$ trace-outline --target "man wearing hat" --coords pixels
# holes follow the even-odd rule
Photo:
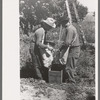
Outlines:
[[[36,74],[36,78],[42,80],[43,79],[43,75],[45,76],[47,75],[44,75],[45,71],[46,73],[47,71],[44,66],[42,60],[42,56],[41,55],[42,51],[46,49],[53,50],[53,48],[45,44],[45,38],[46,32],[50,30],[51,28],[55,28],[56,27],[55,20],[52,18],[47,18],[46,20],[42,20],[41,23],[41,27],[36,30],[30,44],[30,52],[32,60],[32,64],[34,68]]]
[[[65,27],[65,29],[63,33],[64,33],[62,37],[62,39],[64,42],[64,43],[61,48],[60,50],[61,52],[60,58],[61,57],[59,60],[62,65],[65,65],[65,70],[64,70],[66,81],[66,82],[70,82],[75,83],[75,81],[74,77],[75,73],[74,73],[75,71],[76,63],[79,57],[80,53],[80,47],[79,38],[76,28],[72,25],[73,24],[69,22],[69,18],[65,18],[67,19],[62,20],[60,24],[62,24],[63,27]]]

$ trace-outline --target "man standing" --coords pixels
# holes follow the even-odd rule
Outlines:
[[[45,44],[47,42],[45,41],[46,37],[45,39],[46,35],[45,37],[47,31],[51,29],[51,28],[55,28],[56,27],[55,22],[56,21],[52,18],[47,18],[47,19],[42,21],[41,23],[41,27],[36,30],[33,36],[33,38],[31,35],[32,40],[31,38],[30,48],[30,52],[32,60],[32,64],[34,68],[36,74],[36,78],[42,80],[43,79],[43,75],[45,72],[43,71],[46,71],[47,72],[45,68],[44,69],[42,54],[43,50],[47,49],[52,50],[53,50],[53,48]],[[46,76],[45,74],[44,76]]]
[[[64,36],[65,40],[64,39],[64,44],[60,50],[61,50],[61,58],[59,60],[61,64],[65,64],[65,67],[66,65],[64,72],[65,70],[64,74],[65,72],[65,77],[67,82],[70,82],[75,83],[74,75],[75,73],[74,74],[75,70],[76,64],[80,54],[80,48],[79,37],[76,29],[70,22],[69,24],[69,19],[66,19],[62,21],[62,25],[65,27],[65,31],[64,34],[65,32]]]

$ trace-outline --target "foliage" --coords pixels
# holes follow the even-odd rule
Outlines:
[[[46,19],[48,17],[54,17],[57,21],[61,18],[59,17],[66,16],[67,18],[67,12],[65,2],[65,0],[20,0],[19,4],[20,10],[19,8],[20,14],[20,26],[25,28],[27,32],[26,33],[24,32],[26,35],[28,31],[28,29],[29,25],[31,30],[32,30],[32,26],[35,25],[39,24],[42,19]],[[80,19],[83,19],[87,13],[87,8],[82,5],[76,0],[75,1],[76,6],[79,16]],[[69,0],[69,4],[72,17],[73,21],[76,21],[75,13],[73,7],[71,2],[70,4],[70,0]]]
[[[24,2],[20,1],[20,14],[23,13],[25,18],[28,19],[32,19],[34,25],[35,19],[37,22],[35,23],[37,23],[42,19],[46,19],[46,17],[51,16],[53,15],[51,14],[56,14],[57,15],[59,10],[60,12],[62,10],[60,6],[61,6],[61,3],[59,7],[58,4],[59,6],[59,2],[56,1],[58,0],[37,0],[39,1],[35,0],[25,0],[23,1]]]
[[[73,3],[75,3],[78,14],[80,20],[83,20],[86,15],[88,12],[88,8],[79,3],[77,0],[75,0],[75,2]],[[77,20],[75,16],[75,13],[72,3],[68,3],[70,4],[70,8],[73,22],[76,22]]]
[[[90,50],[84,50],[86,51],[81,51],[80,58],[77,64],[77,74],[82,78],[88,78],[93,79],[95,75],[95,62],[94,58],[95,60],[95,56],[94,52],[91,54]],[[92,50],[91,49],[91,51],[92,51]]]
[[[84,48],[82,45],[81,50],[81,52],[78,63],[77,64],[77,75],[78,73],[79,77],[84,78],[91,78],[92,76],[92,79],[95,75],[95,48],[94,48],[90,46],[86,46],[86,49],[82,49]],[[93,22],[89,22],[84,20],[84,21],[80,23],[82,26],[83,30],[85,34],[86,39],[88,43],[95,43],[95,23]],[[74,25],[77,29],[78,33],[80,34],[78,25],[74,23]]]
[[[88,8],[84,6],[78,2],[76,2],[76,5],[78,12],[80,20],[83,20],[86,15],[88,12]]]
[[[95,22],[93,22],[83,21],[82,23],[82,27],[87,41],[89,43],[95,43]]]
[[[20,34],[20,69],[24,67],[26,67],[27,62],[31,62],[31,57],[29,52],[29,48],[30,44],[29,45],[30,41],[30,40],[28,36],[26,35]],[[21,31],[20,30],[20,32],[21,32]]]

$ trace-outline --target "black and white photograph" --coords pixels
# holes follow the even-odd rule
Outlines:
[[[20,76],[19,74],[20,82],[19,80],[20,88],[20,100],[95,100],[97,99],[96,94],[96,82],[97,84],[96,77],[96,45],[96,38],[98,38],[96,34],[96,18],[97,14],[96,9],[96,4],[97,0],[19,0],[19,48],[20,51],[19,55],[20,63],[19,68]]]

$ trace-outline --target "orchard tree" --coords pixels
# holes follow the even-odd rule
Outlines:
[[[83,6],[83,5],[78,3],[77,8],[80,20],[83,20],[85,16],[86,16],[88,12],[88,8]]]
[[[87,14],[88,12],[88,8],[84,6],[81,4],[79,4],[81,3],[76,0],[74,0],[74,2],[75,3],[78,14],[80,20],[82,21]],[[75,22],[77,21],[75,14],[74,8],[72,3],[73,1],[73,0],[68,0],[69,2],[70,12],[71,10],[72,21]]]
[[[27,34],[29,24],[32,31],[32,26],[35,25],[39,24],[39,23],[42,19],[46,19],[48,17],[52,17],[56,19],[57,20],[61,19],[60,18],[60,17],[65,16],[67,17],[67,11],[65,3],[65,0],[20,0],[19,5],[20,9],[19,7],[20,15],[23,15],[21,16],[20,17],[20,26],[23,26],[24,23],[24,27]],[[82,5],[76,0],[75,1],[76,6],[79,16],[80,19],[83,19],[87,13],[87,8]],[[73,7],[69,0],[69,4],[72,17],[73,21],[76,21],[76,19]]]

